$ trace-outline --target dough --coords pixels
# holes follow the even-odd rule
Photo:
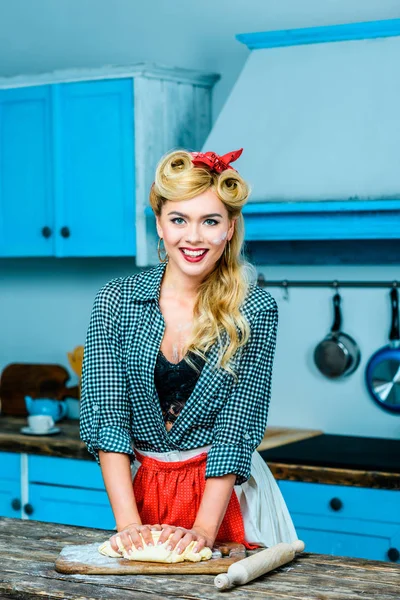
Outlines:
[[[122,556],[127,559],[146,562],[177,563],[186,561],[197,562],[204,560],[209,560],[213,554],[210,548],[205,547],[198,553],[192,552],[196,542],[192,541],[182,553],[178,554],[175,549],[171,551],[167,549],[168,544],[168,540],[158,547],[157,543],[162,531],[152,531],[152,535],[155,545],[150,547],[143,544],[144,549],[140,551],[133,547],[131,554],[128,554],[121,544],[119,536],[117,539],[117,543],[121,553],[115,552],[108,540],[99,546],[99,552],[106,556],[118,558]]]

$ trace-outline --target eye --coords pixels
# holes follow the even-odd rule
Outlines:
[[[174,223],[178,225],[183,224],[181,223],[177,223],[177,221],[185,222],[184,221],[184,219],[180,217],[177,217],[170,220],[172,221],[170,222]]]
[[[214,219],[206,219],[205,223],[208,223],[214,226],[214,225],[218,225],[219,223],[220,222]]]

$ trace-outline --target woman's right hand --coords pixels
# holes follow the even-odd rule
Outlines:
[[[159,524],[151,525],[144,525],[140,523],[131,523],[115,534],[109,539],[110,545],[116,552],[120,552],[117,543],[117,537],[119,537],[122,545],[128,553],[132,550],[133,546],[139,550],[143,550],[143,542],[148,546],[153,546],[154,542],[151,531],[159,531],[163,528]]]

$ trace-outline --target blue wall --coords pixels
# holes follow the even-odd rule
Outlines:
[[[400,16],[399,0],[248,0],[240,2],[233,0],[204,0],[200,2],[153,0],[56,0],[14,0],[10,2],[2,1],[0,25],[0,75],[7,76],[24,73],[36,73],[66,68],[102,66],[106,64],[126,64],[145,61],[217,72],[223,75],[214,92],[214,116],[218,114],[240,72],[249,53],[246,47],[235,40],[237,33],[316,26],[359,21],[396,18]]]
[[[388,290],[372,289],[346,289],[342,291],[343,329],[357,340],[362,350],[362,362],[357,371],[347,379],[332,381],[326,379],[314,368],[312,356],[315,345],[327,334],[332,322],[331,293],[330,289],[290,289],[288,302],[278,288],[270,288],[278,303],[280,316],[271,408],[269,423],[273,425],[321,429],[326,432],[384,437],[400,437],[400,417],[383,411],[369,398],[363,380],[366,361],[375,350],[386,343],[390,324]],[[93,299],[98,289],[111,278],[137,272],[134,262],[128,259],[56,259],[4,260],[0,260],[0,369],[10,362],[54,362],[69,367],[65,353],[84,341]],[[400,270],[390,266],[269,266],[258,269],[268,279],[373,279],[392,280]],[[76,384],[72,376],[70,385]]]
[[[248,50],[233,37],[240,32],[333,24],[343,22],[395,18],[400,16],[399,0],[338,0],[331,2],[316,0],[249,0],[240,7],[228,0],[196,2],[155,0],[146,2],[94,0],[82,0],[78,2],[46,0],[13,0],[2,12],[0,24],[0,75],[5,76],[67,68],[122,64],[146,61],[219,72],[223,76],[214,93],[214,118],[218,114],[247,58]],[[400,437],[400,418],[385,413],[372,403],[364,389],[363,372],[368,355],[385,343],[389,325],[389,310],[386,292],[379,290],[346,290],[343,295],[344,329],[360,342],[363,358],[360,368],[347,380],[332,383],[319,375],[312,363],[313,348],[328,331],[331,324],[330,290],[320,289],[292,289],[288,303],[282,298],[279,290],[272,289],[281,309],[270,418],[270,424],[298,427],[320,428],[327,432]],[[10,362],[55,362],[68,366],[66,352],[83,343],[94,296],[99,287],[113,277],[137,272],[132,259],[34,259],[4,260],[0,263],[0,369]],[[350,266],[312,267],[264,267],[260,269],[267,278],[380,279],[399,279],[399,270],[389,266]]]

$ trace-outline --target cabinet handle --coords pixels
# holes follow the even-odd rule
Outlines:
[[[332,498],[329,503],[330,506],[332,510],[336,511],[340,511],[343,507],[343,502],[338,498]]]
[[[396,562],[398,561],[400,557],[400,553],[398,549],[396,548],[390,548],[387,553],[387,556],[391,562]]]
[[[23,509],[26,515],[32,515],[34,511],[34,509],[32,505],[28,503],[24,505]]]
[[[63,238],[67,238],[70,237],[70,230],[69,228],[64,226],[65,227],[62,227],[60,231],[61,235]]]
[[[52,232],[50,228],[51,227],[46,226],[42,228],[42,236],[45,238],[49,238],[51,236]]]
[[[12,509],[18,511],[21,509],[21,501],[18,499],[16,498],[12,500],[11,505]]]

